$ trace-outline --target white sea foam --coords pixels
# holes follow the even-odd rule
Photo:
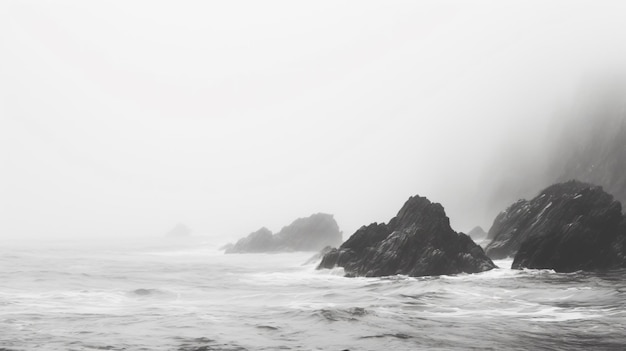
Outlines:
[[[399,350],[419,348],[464,349],[468,347],[505,349],[513,345],[529,349],[542,348],[559,338],[567,338],[575,345],[584,345],[589,337],[600,338],[611,345],[625,345],[626,311],[623,273],[596,275],[579,273],[561,274],[548,270],[510,270],[511,259],[495,261],[500,268],[476,274],[435,277],[344,278],[343,269],[315,270],[315,264],[302,266],[312,253],[264,254],[229,254],[195,243],[133,245],[128,247],[62,247],[15,250],[4,248],[0,255],[0,346],[13,350],[45,349],[50,350],[128,349],[173,350],[228,350],[321,349],[325,350],[394,348]],[[522,341],[514,335],[527,335]]]

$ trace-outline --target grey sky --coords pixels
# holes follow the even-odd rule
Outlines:
[[[573,98],[585,75],[622,67],[626,54],[626,3],[618,1],[459,1],[264,1],[167,1],[2,1],[0,9],[0,237],[161,235],[180,220],[197,232],[240,237],[264,225],[275,231],[295,218],[318,212],[334,213],[346,237],[363,224],[390,219],[410,195],[419,194],[443,204],[456,230],[469,230],[475,223],[488,227],[495,213],[484,205],[491,174],[503,174],[494,161],[520,145],[531,153],[513,156],[537,155],[554,112]]]

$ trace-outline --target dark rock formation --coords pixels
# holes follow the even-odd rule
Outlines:
[[[611,268],[626,268],[626,215],[622,220],[619,228],[617,237],[611,244]]]
[[[488,235],[493,240],[486,248],[487,256],[496,259],[514,255],[513,268],[538,268],[553,269],[559,272],[606,269],[618,266],[622,231],[619,224],[623,222],[622,205],[600,187],[577,181],[570,181],[550,186],[530,201],[520,200],[498,215]]]
[[[482,227],[478,226],[476,226],[471,230],[467,233],[474,241],[478,241],[483,240],[487,238],[487,234],[483,229]]]
[[[557,184],[547,188],[531,201],[519,200],[497,216],[489,232],[488,237],[493,240],[486,248],[487,255],[494,259],[504,258],[515,255],[524,241],[531,237],[564,224],[569,224],[579,217],[586,216],[594,208],[604,208],[614,206],[613,213],[618,223],[621,216],[621,206],[613,200],[612,196],[606,193],[599,187],[594,187],[589,184],[576,181],[571,181],[561,184]]]
[[[449,224],[449,220],[440,204],[430,202],[427,198],[416,196],[409,199],[395,217],[386,224],[375,223],[362,227],[337,249],[332,250],[324,256],[318,268],[332,268],[336,266],[344,267],[347,276],[383,276],[401,274],[412,276],[419,276],[482,272],[496,267],[481,248],[473,242],[469,236],[452,230]]]
[[[268,228],[262,228],[241,239],[231,247],[226,248],[225,253],[243,253],[266,252],[297,251],[317,251],[327,246],[336,246],[340,244],[342,240],[342,234],[333,216],[329,214],[318,213],[305,218],[301,218],[297,219],[289,225],[282,228],[280,232],[273,234]]]
[[[179,223],[166,233],[166,236],[171,237],[182,237],[191,235],[191,229],[185,225],[181,223]]]
[[[529,213],[530,207],[529,201],[521,199],[510,206],[504,211],[498,214],[493,223],[488,233],[487,238],[492,240],[485,249],[488,256],[493,259],[500,259],[512,256],[516,253],[523,240],[526,239],[526,235],[519,235],[518,231],[522,228],[529,226],[533,223]],[[542,208],[538,204],[532,213],[539,214],[548,202],[546,202]]]

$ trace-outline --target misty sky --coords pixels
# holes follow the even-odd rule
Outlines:
[[[318,212],[333,213],[346,237],[363,224],[391,219],[410,195],[420,194],[444,205],[455,230],[468,230],[478,223],[488,229],[495,213],[485,206],[488,190],[510,166],[495,161],[510,153],[511,159],[536,158],[549,131],[545,128],[558,110],[570,103],[587,75],[624,68],[626,45],[626,1],[458,1],[221,1],[2,1],[0,9],[0,238],[27,237],[161,236],[180,220],[198,233],[240,237],[264,225],[276,232],[294,219]]]

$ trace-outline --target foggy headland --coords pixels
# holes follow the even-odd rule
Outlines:
[[[618,1],[499,2],[495,1],[322,1],[303,3],[284,1],[226,3],[142,1],[112,3],[11,1],[0,3],[0,289],[0,350],[236,350],[589,349],[618,350],[625,345],[626,189],[626,4]]]

